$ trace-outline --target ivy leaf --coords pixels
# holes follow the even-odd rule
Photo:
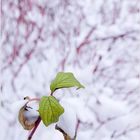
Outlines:
[[[43,96],[40,101],[39,106],[39,112],[41,119],[46,126],[47,126],[58,121],[59,120],[59,116],[64,113],[64,109],[59,103],[56,99],[56,98],[52,96],[48,96],[47,98],[47,96]]]
[[[83,84],[82,86],[81,84],[74,76],[72,73],[68,72],[59,72],[56,77],[52,82],[50,86],[51,92],[53,93],[56,89],[65,88],[75,87],[76,85],[77,89],[82,88],[84,88]]]

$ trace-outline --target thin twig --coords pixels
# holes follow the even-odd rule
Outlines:
[[[77,135],[80,123],[80,120],[78,119],[75,132],[75,135],[73,140],[76,140]]]
[[[26,140],[31,140],[33,135],[35,132],[37,128],[41,121],[41,118],[39,116],[35,124],[35,126],[28,137],[28,139]]]

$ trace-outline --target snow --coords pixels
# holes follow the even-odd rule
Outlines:
[[[61,100],[60,103],[64,108],[64,112],[60,117],[58,122],[57,125],[62,129],[72,138],[74,138],[76,127],[77,121],[76,112],[74,111],[74,107],[73,109],[71,104],[66,101],[68,100]]]
[[[28,96],[32,98],[39,98],[42,96],[47,96],[51,93],[49,87],[51,82],[59,71],[72,72],[75,76],[85,87],[85,89],[76,90],[75,88],[58,90],[54,95],[64,106],[65,112],[60,118],[59,125],[73,137],[77,120],[80,120],[80,123],[77,134],[77,140],[139,140],[140,123],[140,104],[139,100],[140,96],[139,61],[139,31],[140,33],[139,25],[140,21],[139,14],[139,1],[137,0],[87,0],[71,0],[67,1],[59,0],[51,0],[29,1],[9,0],[2,2],[2,12],[1,29],[2,27],[0,58],[1,67],[0,78],[1,87],[0,100],[0,124],[1,140],[23,140],[27,139],[29,133],[22,128],[17,119],[19,109],[25,104],[23,97]],[[55,124],[51,125],[47,129],[41,122],[32,140],[45,139],[56,140],[63,140],[62,134],[54,128]],[[37,107],[32,101],[29,105],[34,108],[29,110],[30,114],[25,114],[34,117],[38,116]],[[73,115],[69,115],[70,111]],[[93,32],[90,31],[95,28]]]
[[[39,115],[38,108],[39,110],[38,102],[34,102],[34,101],[28,103],[26,109],[28,110],[24,112],[25,117],[29,120],[27,121],[34,122],[37,120],[37,119]]]
[[[11,104],[12,113],[13,112],[14,114],[18,114],[19,110],[27,103],[27,100],[19,100],[14,102]]]
[[[139,86],[140,80],[136,78],[130,78],[132,79],[128,79],[126,82],[126,86],[128,86],[128,88],[133,89]]]

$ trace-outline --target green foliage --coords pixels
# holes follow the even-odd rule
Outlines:
[[[50,96],[43,96],[40,101],[39,106],[39,113],[42,120],[45,125],[47,126],[58,121],[59,120],[59,116],[64,113],[64,109],[63,108],[55,98],[56,97]]]
[[[50,86],[51,91],[52,93],[56,90],[61,88],[65,88],[76,87],[78,88],[76,89],[83,88],[85,87],[76,79],[72,73],[68,72],[59,72],[56,77],[52,82]]]

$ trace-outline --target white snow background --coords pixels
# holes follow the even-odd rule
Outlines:
[[[0,105],[0,140],[26,140],[30,133],[22,128],[17,119],[19,106],[24,104],[23,98],[27,96],[40,98],[42,96],[46,96],[50,94],[49,85],[59,71],[72,72],[75,76],[85,87],[85,89],[76,90],[75,88],[59,90],[53,95],[59,99],[61,104],[64,105],[65,112],[60,118],[59,125],[72,136],[74,136],[77,119],[80,121],[76,140],[140,140],[140,80],[139,65],[140,60],[139,53],[140,53],[139,46],[140,36],[139,0],[37,0],[2,0],[1,5],[1,36],[0,65],[1,71],[0,76],[1,82]],[[50,125],[47,129],[41,122],[32,140],[63,140],[62,134],[58,131],[54,129],[54,125]]]

